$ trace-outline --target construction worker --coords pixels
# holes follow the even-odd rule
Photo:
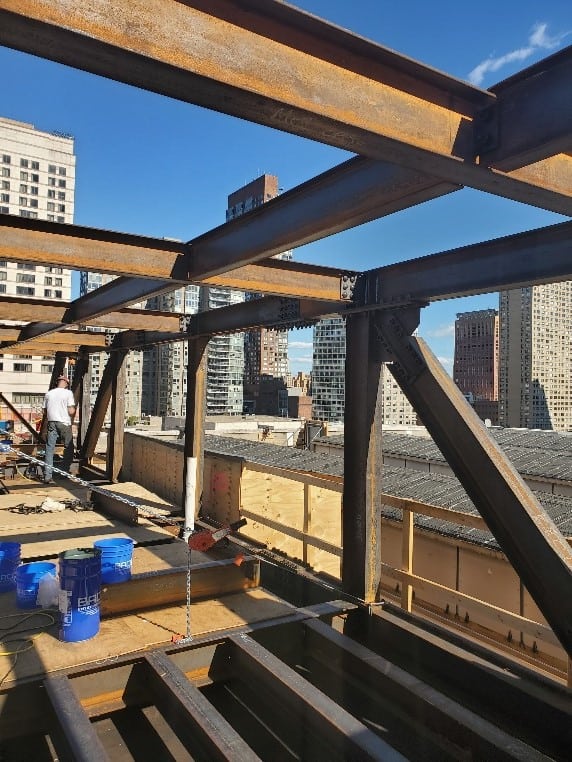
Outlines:
[[[57,386],[46,393],[44,403],[44,407],[47,424],[47,438],[45,456],[44,483],[53,483],[52,476],[53,461],[54,453],[58,437],[62,438],[64,445],[64,453],[61,469],[69,472],[73,458],[74,446],[72,432],[72,420],[75,414],[76,408],[74,397],[69,388],[69,381],[67,377],[62,375],[57,378]]]

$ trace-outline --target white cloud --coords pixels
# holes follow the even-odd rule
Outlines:
[[[453,358],[450,357],[438,356],[438,360],[441,364],[447,368],[449,368],[453,366]]]
[[[468,75],[468,80],[476,85],[481,85],[486,75],[490,72],[495,72],[510,63],[524,61],[536,52],[553,50],[561,45],[565,37],[569,35],[571,31],[552,36],[547,33],[548,26],[547,22],[539,22],[534,25],[529,36],[527,45],[508,52],[500,56],[487,58],[477,65]]]
[[[289,348],[304,349],[308,349],[313,347],[313,342],[295,341],[289,341],[288,344]]]
[[[312,356],[305,356],[301,356],[289,357],[289,362],[291,363],[302,364],[307,364],[311,365],[313,361],[313,360]]]
[[[454,323],[443,325],[436,328],[425,331],[425,333],[428,337],[437,338],[441,338],[450,336],[454,336],[455,329],[454,328]]]

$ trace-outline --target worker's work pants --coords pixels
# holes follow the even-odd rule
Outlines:
[[[45,453],[45,462],[44,479],[47,481],[52,478],[53,458],[58,437],[61,437],[64,445],[64,450],[63,459],[61,465],[62,470],[69,472],[73,458],[74,450],[72,431],[72,426],[58,421],[49,421],[47,428],[47,441]]]

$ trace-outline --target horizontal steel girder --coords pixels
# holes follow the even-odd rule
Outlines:
[[[502,139],[499,143],[482,152],[486,162],[504,170],[509,170],[533,163],[552,155],[572,152],[572,98],[570,94],[572,79],[572,45],[529,68],[500,83],[491,89],[497,97],[497,103],[489,117],[489,126],[497,130]],[[483,123],[483,130],[488,126]]]
[[[0,216],[0,256],[10,261],[33,261],[76,269],[81,269],[148,278],[162,278],[176,286],[191,282],[230,287],[273,294],[333,300],[340,298],[339,271],[287,262],[268,261],[256,268],[256,262],[310,242],[453,191],[458,187],[395,165],[356,157],[266,203],[257,209],[202,235],[186,244],[67,225]],[[124,280],[113,287],[125,292]],[[143,284],[138,284],[142,296],[148,295]],[[222,275],[230,269],[234,271],[228,275]]]
[[[346,149],[374,159],[391,161],[456,184],[465,185],[566,214],[572,214],[572,162],[566,156],[532,165],[512,176],[476,163],[477,128],[473,119],[478,111],[500,99],[412,61],[280,3],[248,0],[239,4],[221,0],[213,10],[211,2],[165,0],[130,1],[92,0],[88,5],[50,0],[0,0],[0,43],[100,75]],[[536,134],[536,144],[544,144],[547,136]]]
[[[63,325],[67,320],[71,303],[49,300],[8,297],[1,295],[0,300],[0,320],[13,320],[23,322],[33,322],[42,319]],[[127,308],[116,312],[112,312],[92,320],[86,320],[84,324],[107,328],[112,328],[136,330],[149,330],[172,331],[179,330],[179,315],[172,313]]]
[[[568,654],[572,655],[572,549],[501,449],[491,438],[486,429],[452,380],[423,341],[409,335],[398,312],[382,311],[376,319],[381,338],[395,360],[389,368],[498,542],[514,568]]]
[[[464,247],[372,270],[359,276],[354,291],[354,301],[356,305],[391,307],[416,302],[427,302],[568,280],[572,280],[572,221]]]

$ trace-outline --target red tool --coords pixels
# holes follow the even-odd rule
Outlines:
[[[191,535],[188,540],[188,547],[193,550],[198,550],[203,552],[208,550],[214,545],[232,532],[237,530],[248,522],[244,518],[221,528],[210,530],[202,530]]]

